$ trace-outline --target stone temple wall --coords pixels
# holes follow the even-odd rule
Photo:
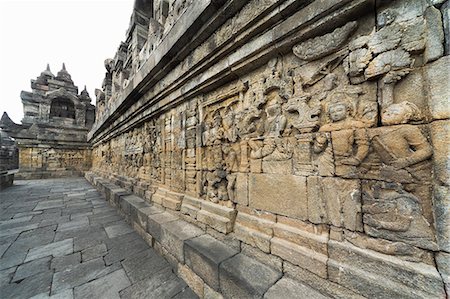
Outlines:
[[[93,148],[93,171],[128,188],[151,203],[173,211],[218,238],[238,240],[241,250],[252,247],[270,263],[281,263],[283,271],[302,281],[321,286],[324,290],[346,290],[355,297],[445,298],[448,286],[450,249],[449,160],[449,98],[448,13],[448,1],[340,1],[194,1],[183,8],[169,28],[156,29],[150,17],[147,40],[138,56],[131,37],[123,64],[118,54],[109,64],[107,77],[112,78],[112,96],[104,98],[104,107],[89,135]],[[138,25],[131,24],[128,34],[132,37]]]

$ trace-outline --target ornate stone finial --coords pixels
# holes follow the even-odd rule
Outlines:
[[[71,80],[71,75],[67,72],[66,68],[65,63],[62,64],[62,68],[57,74],[57,75],[56,79],[63,81],[70,82],[68,83],[73,83],[72,78]]]
[[[46,69],[42,72],[41,73],[39,77],[38,76],[38,80],[39,78],[43,79],[54,78],[54,76],[50,69],[50,67],[48,63],[47,64]]]
[[[91,99],[86,87],[86,85],[85,85],[83,90],[82,90],[80,94],[80,98],[82,101],[89,102],[91,101]]]

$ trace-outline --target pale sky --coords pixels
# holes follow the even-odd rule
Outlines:
[[[0,0],[0,118],[5,110],[14,122],[21,123],[23,116],[23,106],[19,95],[22,90],[31,91],[30,79],[35,79],[45,69],[48,62],[54,76],[62,67],[64,61],[66,67],[80,93],[85,84],[92,100],[95,105],[95,88],[100,88],[106,71],[103,63],[105,59],[113,57],[121,41],[125,41],[125,35],[133,8],[134,0]]]

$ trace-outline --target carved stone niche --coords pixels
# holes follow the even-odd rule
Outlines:
[[[411,245],[430,250],[438,250],[434,232],[433,224],[426,215],[426,203],[431,198],[423,198],[423,196],[430,196],[430,193],[424,195],[420,193],[420,188],[411,191],[407,186],[397,183],[391,183],[376,181],[363,181],[363,207],[362,205],[364,228],[365,232],[370,236],[393,241],[401,241]]]

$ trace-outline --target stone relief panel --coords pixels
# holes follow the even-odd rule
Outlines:
[[[233,232],[239,240],[305,268],[324,278],[332,271],[337,282],[340,269],[332,263],[341,259],[339,254],[330,258],[330,239],[336,252],[366,252],[384,257],[379,260],[395,258],[393,263],[412,262],[434,266],[433,252],[441,249],[435,230],[436,225],[433,195],[436,191],[432,168],[434,161],[436,138],[431,129],[432,124],[424,86],[428,85],[422,73],[426,63],[438,58],[430,47],[434,43],[429,37],[432,24],[423,12],[404,16],[392,3],[393,9],[382,9],[375,19],[351,21],[323,35],[310,38],[293,46],[289,53],[278,54],[261,67],[212,91],[190,98],[161,112],[142,124],[96,148],[96,168],[146,181],[151,185],[152,201],[175,210],[198,222],[225,234]],[[238,26],[229,20],[219,31],[224,41]],[[302,256],[309,257],[316,267],[306,263]]]

